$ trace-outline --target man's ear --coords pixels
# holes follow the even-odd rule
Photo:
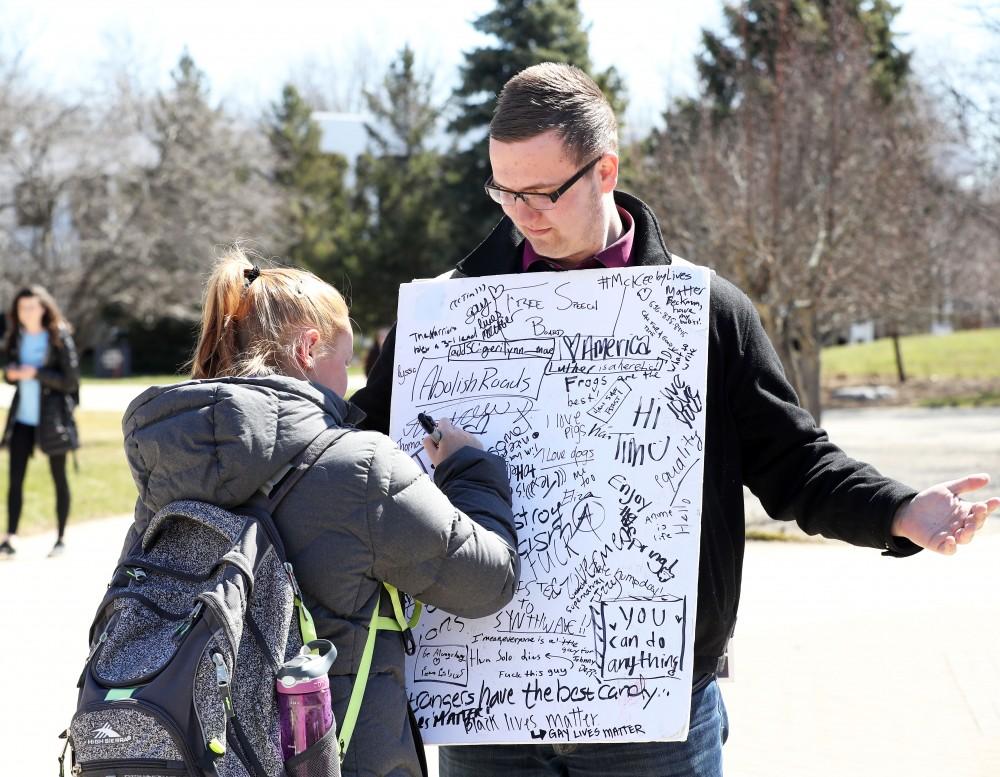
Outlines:
[[[619,160],[618,155],[612,152],[607,152],[597,164],[598,175],[600,191],[605,194],[612,192],[616,188],[618,180],[619,164]]]
[[[312,370],[314,365],[314,356],[313,351],[319,339],[319,334],[318,330],[310,328],[302,332],[296,344],[295,351],[295,357],[297,365],[304,373]]]

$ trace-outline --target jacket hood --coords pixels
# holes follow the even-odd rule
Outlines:
[[[263,484],[276,477],[324,428],[357,424],[364,416],[360,410],[323,387],[290,377],[273,376],[190,381],[176,385],[151,387],[130,404],[122,420],[126,455],[141,501],[154,512],[176,499],[196,499],[229,508],[245,503]]]

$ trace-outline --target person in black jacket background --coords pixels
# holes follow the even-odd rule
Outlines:
[[[949,555],[971,540],[1000,500],[966,501],[961,496],[988,484],[987,475],[973,475],[918,492],[851,458],[832,443],[797,400],[751,301],[730,282],[713,274],[711,285],[702,516],[690,731],[686,742],[498,745],[441,748],[441,777],[479,777],[608,774],[636,777],[717,777],[722,774],[722,746],[728,734],[728,720],[715,677],[737,617],[745,542],[743,485],[750,487],[773,518],[796,521],[807,532],[881,550],[885,556],[909,556],[925,548]],[[567,65],[544,63],[517,73],[501,91],[490,130],[491,176],[485,192],[501,206],[505,216],[475,250],[459,262],[452,277],[474,277],[547,271],[680,264],[685,261],[667,251],[655,214],[637,198],[615,189],[618,177],[617,128],[613,112],[598,87],[584,72]],[[351,401],[365,411],[368,428],[387,432],[394,373],[395,331],[393,327],[365,387],[354,394]]]
[[[10,309],[8,331],[5,346],[6,358],[4,376],[7,382],[16,385],[17,389],[9,411],[1,444],[9,449],[8,532],[0,546],[0,558],[12,558],[16,551],[11,541],[16,534],[23,504],[23,484],[29,460],[36,446],[48,457],[56,492],[57,540],[49,556],[59,555],[64,549],[64,535],[70,508],[70,494],[66,471],[67,454],[78,447],[78,436],[73,413],[77,403],[79,384],[79,363],[70,327],[52,296],[42,286],[34,285],[22,289],[15,295]]]

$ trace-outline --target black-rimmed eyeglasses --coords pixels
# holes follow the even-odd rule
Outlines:
[[[504,207],[512,207],[519,198],[526,205],[535,210],[544,211],[553,209],[561,196],[567,191],[603,158],[602,154],[590,161],[563,184],[554,191],[546,193],[540,192],[523,192],[513,191],[500,187],[493,183],[492,174],[485,184],[485,190],[489,197]]]

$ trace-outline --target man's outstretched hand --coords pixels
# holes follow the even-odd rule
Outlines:
[[[898,510],[892,525],[892,535],[906,538],[924,548],[947,555],[955,554],[958,545],[971,542],[976,531],[982,527],[990,513],[1000,508],[1000,498],[995,497],[980,501],[966,501],[960,495],[984,488],[991,478],[985,474],[975,474],[956,480],[935,485],[919,493],[908,503]]]

